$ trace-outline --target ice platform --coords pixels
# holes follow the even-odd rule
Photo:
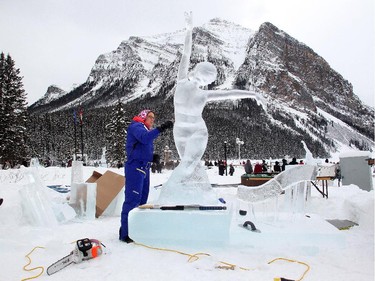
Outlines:
[[[162,246],[175,245],[197,246],[208,245],[212,246],[225,244],[229,242],[229,235],[231,220],[231,210],[182,210],[139,209],[135,208],[129,214],[129,236],[137,242],[152,245]]]
[[[282,251],[297,250],[305,254],[316,255],[320,250],[330,248],[343,248],[346,242],[344,234],[339,230],[318,215],[300,215],[291,217],[290,214],[279,213],[277,219],[273,220],[268,217],[259,216],[255,219],[249,216],[244,216],[233,221],[231,233],[230,244],[257,249],[264,251],[275,251],[276,249]],[[248,220],[253,222],[257,230],[252,232],[250,227],[243,227],[243,223]]]
[[[318,215],[306,215],[283,213],[278,213],[277,217],[259,214],[255,219],[249,212],[244,217],[233,210],[208,211],[191,210],[187,211],[167,211],[156,209],[133,209],[129,215],[129,236],[137,242],[152,246],[162,247],[175,246],[188,248],[217,247],[224,247],[229,246],[256,250],[264,252],[281,253],[292,251],[309,255],[316,255],[323,249],[341,248],[345,247],[346,241],[343,233]],[[242,227],[246,221],[251,221],[258,231],[252,231],[250,227]]]

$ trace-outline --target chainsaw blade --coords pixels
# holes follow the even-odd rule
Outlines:
[[[50,275],[51,275],[57,272],[71,264],[75,262],[74,257],[74,253],[73,250],[70,254],[64,257],[51,265],[47,268],[47,274]]]

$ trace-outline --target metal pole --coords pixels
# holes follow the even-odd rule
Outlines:
[[[81,158],[82,163],[84,161],[84,157],[83,154],[84,156],[83,150],[83,146],[84,148],[83,143],[83,124],[80,125],[81,131],[81,154],[82,160]]]
[[[224,145],[224,150],[225,156],[224,154],[225,158],[225,172],[227,177],[227,143],[225,140]]]
[[[73,111],[74,121],[74,143],[75,143],[74,147],[74,151],[75,159],[73,160],[77,160],[77,132],[76,127],[77,123],[76,116],[76,110]]]

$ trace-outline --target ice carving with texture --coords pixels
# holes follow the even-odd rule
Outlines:
[[[201,163],[202,158],[206,148],[208,139],[208,132],[205,122],[202,117],[203,110],[207,102],[215,100],[235,99],[244,98],[253,98],[264,107],[266,101],[260,94],[253,91],[237,90],[205,90],[201,88],[208,85],[216,80],[217,72],[216,68],[211,62],[201,62],[197,64],[193,70],[189,73],[189,66],[192,49],[192,13],[185,13],[185,19],[187,27],[183,51],[178,73],[176,90],[174,96],[174,107],[175,121],[173,130],[174,140],[181,162],[173,172],[168,180],[163,186],[158,202],[164,204],[211,204],[217,202],[215,195],[209,182],[208,177]]]
[[[237,197],[244,201],[252,202],[256,202],[280,195],[282,192],[296,184],[303,181],[309,181],[315,179],[317,171],[316,166],[310,165],[295,165],[295,166],[282,172],[275,177],[269,181],[260,186],[251,188],[244,186],[239,186],[237,192]]]

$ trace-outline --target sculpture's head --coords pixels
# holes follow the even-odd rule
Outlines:
[[[217,70],[215,66],[212,63],[208,62],[199,62],[195,67],[193,71],[191,72],[190,77],[198,82],[199,86],[204,86],[208,85],[214,81],[216,81],[215,80],[217,76]]]

